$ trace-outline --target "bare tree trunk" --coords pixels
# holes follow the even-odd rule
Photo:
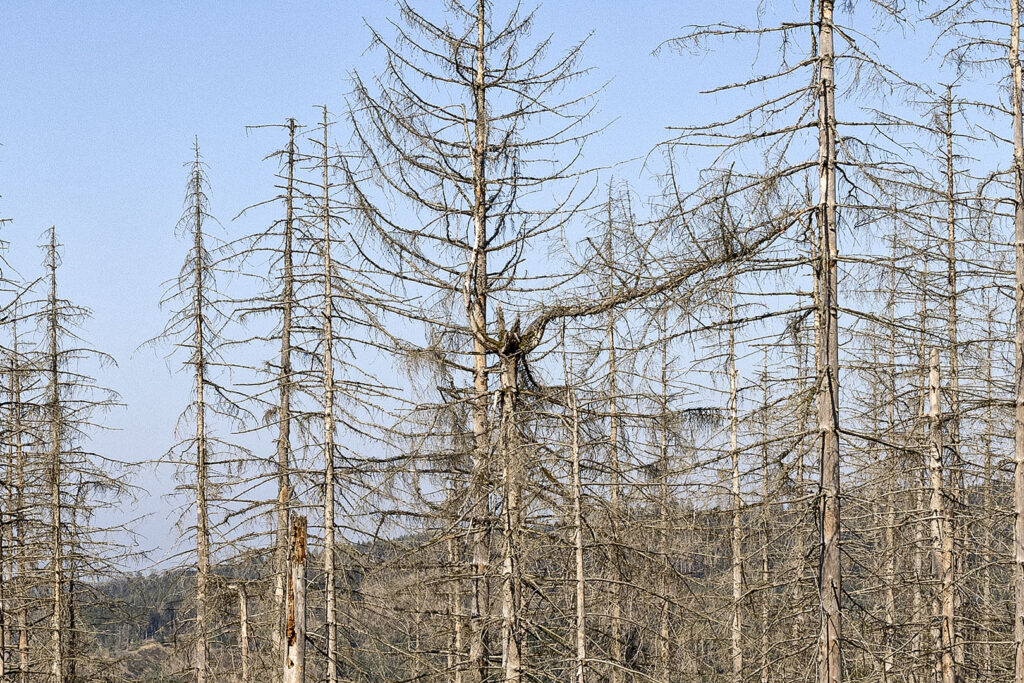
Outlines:
[[[466,272],[466,303],[468,320],[473,339],[473,360],[474,390],[472,413],[474,439],[473,460],[469,494],[472,523],[471,537],[472,571],[471,606],[469,624],[470,672],[469,683],[481,683],[488,678],[489,658],[486,628],[489,609],[489,591],[488,572],[491,540],[489,499],[490,431],[488,416],[488,373],[486,344],[488,281],[487,258],[487,167],[488,121],[486,108],[485,53],[486,0],[477,0],[477,37],[473,91],[474,95],[475,137],[473,148],[473,167],[474,183],[473,218],[474,226],[471,259]]]
[[[47,306],[47,371],[49,384],[47,401],[50,443],[48,480],[50,501],[50,578],[52,594],[51,635],[51,674],[53,683],[64,683],[66,674],[64,631],[65,627],[64,618],[67,608],[65,603],[64,552],[61,493],[62,479],[62,408],[61,404],[58,337],[60,328],[56,280],[57,250],[55,229],[51,228],[47,256],[50,288]]]
[[[500,450],[504,461],[502,481],[503,504],[502,611],[502,659],[504,683],[520,683],[523,676],[523,650],[525,642],[525,624],[522,613],[522,504],[523,466],[518,434],[518,392],[519,388],[518,365],[520,337],[518,319],[511,329],[506,331],[500,307],[498,313],[500,374],[501,416]]]
[[[956,616],[958,597],[955,590],[955,580],[961,573],[956,553],[959,533],[956,522],[963,491],[964,465],[961,454],[960,437],[959,347],[957,302],[958,298],[956,236],[956,207],[953,135],[953,103],[952,86],[947,86],[945,118],[946,128],[946,155],[947,255],[947,329],[949,349],[949,410],[948,431],[951,454],[949,483],[950,499],[947,509],[952,559],[951,575],[947,578],[951,584],[952,599],[951,606],[953,613],[950,618],[953,665],[957,668],[962,667],[964,659],[962,636],[957,632]]]
[[[196,262],[193,286],[193,293],[195,309],[194,354],[196,417],[196,485],[195,498],[197,515],[196,526],[197,559],[196,594],[196,631],[195,635],[196,683],[206,683],[208,670],[209,599],[208,588],[210,565],[210,537],[208,507],[208,452],[206,434],[205,373],[206,369],[203,303],[205,299],[202,256],[204,250],[202,226],[204,217],[202,203],[203,192],[200,168],[199,149],[197,144],[192,192],[194,197],[194,246]]]
[[[661,564],[667,565],[669,553],[669,490],[668,407],[668,358],[667,349],[668,343],[667,339],[662,341],[661,358],[661,401],[659,421],[659,452],[658,461],[659,495],[658,551],[666,555]],[[670,680],[671,644],[670,623],[669,566],[662,566],[659,571],[661,607],[659,630],[656,679],[660,681]],[[661,333],[665,334],[664,325]]]
[[[306,615],[305,608],[306,586],[305,570],[306,558],[307,523],[305,516],[293,516],[291,521],[290,548],[288,559],[286,610],[285,652],[283,666],[282,683],[305,683],[305,661]]]
[[[576,651],[574,683],[585,683],[587,654],[586,641],[586,618],[583,525],[581,468],[580,463],[579,417],[575,388],[568,389],[572,423],[571,441],[572,473],[573,525],[575,553]],[[567,387],[572,380],[566,377]]]
[[[282,288],[282,317],[280,363],[278,379],[279,403],[277,412],[278,432],[276,444],[278,491],[276,506],[275,580],[273,602],[274,610],[273,643],[277,651],[281,653],[282,641],[281,635],[285,617],[284,604],[288,567],[288,544],[289,514],[291,495],[290,487],[291,443],[292,348],[292,317],[294,301],[293,246],[294,196],[294,173],[296,157],[295,139],[296,123],[294,119],[288,119],[289,140],[286,155],[286,182],[285,195],[286,213],[284,225],[283,270],[281,274]]]
[[[818,683],[839,683],[842,679],[841,634],[840,503],[840,473],[838,429],[839,371],[838,344],[836,181],[836,137],[833,26],[834,0],[821,0],[818,30],[819,59],[818,105],[819,163],[819,194],[818,217],[820,239],[817,292],[819,296],[818,314],[820,318],[817,361],[818,379],[817,405],[821,443],[821,539],[819,595],[821,612],[818,663]]]
[[[619,459],[619,430],[615,310],[609,310],[606,327],[609,359],[608,384],[609,417],[610,513],[610,524],[612,551],[610,630],[611,683],[623,683],[622,623],[622,583],[623,577],[620,564],[620,501],[621,473]],[[612,265],[614,256],[612,202],[609,194],[607,225],[607,257],[609,266],[607,286],[609,297],[613,294],[615,286]]]
[[[928,396],[929,400],[929,469],[931,490],[930,511],[933,542],[933,567],[939,586],[935,599],[935,624],[933,642],[942,649],[936,661],[936,678],[943,683],[954,683],[953,646],[952,541],[944,499],[942,461],[943,445],[940,403],[940,375],[938,350],[932,350],[929,366]]]
[[[1014,186],[1015,282],[1015,372],[1014,467],[1014,561],[1013,572],[1014,594],[1014,681],[1024,683],[1024,120],[1022,116],[1022,67],[1019,54],[1021,31],[1020,9],[1018,0],[1010,0],[1011,12],[1011,31],[1008,56],[1012,72],[1011,93],[1013,118],[1014,164]]]
[[[23,417],[24,403],[22,393],[22,374],[17,324],[19,315],[19,307],[16,300],[11,311],[12,321],[11,356],[9,393],[10,403],[9,417],[12,436],[15,473],[14,474],[14,495],[12,499],[13,509],[17,511],[13,524],[17,553],[14,559],[18,582],[22,590],[18,598],[17,612],[18,646],[18,661],[19,683],[28,683],[29,670],[28,623],[27,568],[27,531],[24,517],[25,503],[25,485],[26,453],[23,440]]]
[[[732,603],[731,647],[732,679],[734,683],[742,683],[743,674],[742,620],[743,586],[742,527],[742,504],[740,480],[740,456],[738,446],[738,371],[736,365],[735,327],[732,321],[735,319],[735,280],[730,276],[729,289],[729,313],[730,317],[728,351],[729,405],[732,508],[732,535],[731,542],[732,564]]]
[[[240,683],[249,683],[250,679],[249,672],[249,633],[248,604],[246,592],[244,584],[239,583],[234,585],[229,585],[228,588],[236,588],[238,595],[239,623],[239,630],[238,641],[240,649]]]
[[[323,109],[322,171],[323,233],[322,253],[324,278],[322,324],[323,372],[323,421],[324,487],[323,512],[324,532],[323,564],[325,577],[327,642],[327,679],[329,683],[337,683],[338,675],[337,644],[338,633],[336,599],[335,542],[335,424],[333,304],[332,243],[330,201],[328,118],[326,105]]]

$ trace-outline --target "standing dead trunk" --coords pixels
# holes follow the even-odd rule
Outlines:
[[[948,373],[949,414],[948,423],[948,446],[951,455],[949,470],[949,502],[947,510],[953,564],[949,580],[953,585],[961,572],[956,556],[956,548],[959,543],[956,519],[958,515],[963,492],[964,465],[961,454],[960,433],[961,412],[959,384],[959,359],[957,257],[955,173],[953,138],[953,101],[952,86],[947,86],[945,114],[945,175],[946,183],[945,196],[947,211],[946,223],[947,229],[946,261],[947,265],[947,330],[949,350]],[[953,664],[957,669],[963,665],[964,656],[962,640],[956,630],[957,595],[954,588],[950,588],[952,594],[950,625],[952,629]]]
[[[48,388],[47,405],[47,418],[49,429],[48,477],[50,514],[50,562],[51,606],[52,610],[50,622],[51,660],[51,674],[53,683],[65,683],[66,672],[64,632],[67,607],[65,601],[63,514],[61,491],[63,483],[62,462],[62,427],[61,382],[59,360],[59,344],[60,322],[58,314],[59,306],[56,281],[57,249],[55,228],[51,228],[47,250],[47,266],[49,278],[49,290],[46,319],[47,351],[46,359]]]
[[[250,679],[249,674],[249,637],[248,602],[244,584],[240,583],[227,586],[236,589],[238,595],[239,629],[238,640],[240,652],[240,683],[249,683]]]
[[[195,310],[194,321],[193,353],[196,413],[195,451],[196,457],[196,481],[195,498],[197,518],[196,523],[197,570],[196,583],[196,631],[195,635],[196,683],[206,683],[208,671],[209,598],[208,589],[210,566],[210,537],[208,507],[208,448],[206,434],[206,406],[205,402],[206,368],[206,347],[203,306],[206,296],[203,279],[205,271],[202,261],[204,250],[202,225],[204,216],[202,200],[203,194],[201,166],[198,143],[195,147],[195,158],[191,191],[193,199],[194,242],[193,246],[195,257],[194,280],[192,284]]]
[[[338,633],[336,599],[335,542],[335,418],[333,304],[332,244],[330,198],[330,168],[327,106],[323,110],[322,133],[322,208],[323,239],[322,244],[323,278],[323,300],[321,342],[323,357],[323,429],[324,489],[323,508],[324,532],[323,565],[325,577],[327,641],[327,679],[329,683],[337,683],[338,677],[337,640]]]
[[[610,478],[609,502],[610,506],[610,525],[612,553],[610,590],[611,594],[610,617],[610,639],[611,683],[622,683],[624,663],[622,649],[622,577],[620,551],[620,506],[621,472],[619,460],[619,429],[616,336],[615,325],[616,319],[614,310],[608,310],[606,329],[608,349],[609,456]],[[612,296],[615,288],[613,269],[614,257],[612,199],[609,193],[606,239],[606,257],[608,265],[607,295]]]
[[[736,365],[735,327],[732,321],[735,319],[735,279],[730,277],[729,288],[729,314],[730,318],[728,350],[729,404],[732,510],[732,535],[731,542],[732,564],[732,623],[730,633],[732,672],[733,683],[742,683],[743,675],[742,621],[743,582],[742,536],[743,532],[742,505],[740,482],[740,455],[738,445],[738,371]]]
[[[586,614],[584,560],[584,522],[582,506],[582,492],[580,453],[579,417],[577,399],[573,388],[567,390],[571,414],[571,449],[573,527],[575,554],[576,655],[574,677],[574,683],[585,683],[587,654],[586,641]],[[567,376],[567,386],[572,380]]]
[[[503,459],[502,493],[503,497],[502,600],[502,651],[503,683],[520,683],[523,676],[523,649],[525,642],[525,622],[522,612],[522,508],[523,464],[518,435],[518,394],[519,388],[518,365],[520,353],[520,334],[518,321],[506,332],[500,307],[498,314],[501,410],[500,453]]]
[[[277,412],[278,433],[276,443],[278,492],[276,503],[275,576],[273,600],[274,611],[273,642],[276,650],[281,651],[281,636],[284,619],[284,604],[288,567],[288,530],[290,501],[291,433],[292,413],[291,409],[292,383],[292,321],[294,301],[293,240],[294,202],[294,174],[296,158],[295,134],[297,125],[295,120],[291,118],[287,122],[289,137],[286,158],[285,216],[282,254],[283,258],[281,277],[282,290],[280,303],[282,314],[280,357],[278,372],[278,382],[279,402]]]
[[[1011,14],[1011,31],[1008,55],[1012,74],[1011,91],[1013,122],[1014,235],[1015,243],[1015,356],[1014,483],[1014,559],[1013,572],[1014,594],[1014,674],[1016,683],[1024,683],[1024,117],[1022,113],[1022,67],[1019,52],[1021,33],[1020,9],[1018,0],[1010,0]]]
[[[838,434],[839,368],[838,345],[836,175],[836,136],[833,27],[834,0],[821,0],[818,29],[819,63],[818,97],[819,177],[818,221],[820,244],[817,270],[818,318],[817,362],[818,380],[817,407],[821,443],[820,560],[819,600],[821,620],[818,659],[818,683],[839,683],[842,679],[841,640],[840,497],[840,458]]]
[[[940,403],[940,375],[938,350],[933,350],[930,357],[928,393],[929,407],[929,469],[931,494],[930,501],[930,512],[933,543],[933,572],[937,580],[938,588],[935,598],[935,627],[933,631],[933,644],[941,649],[935,663],[936,679],[944,683],[954,683],[953,647],[952,542],[944,498],[942,454],[944,449]]]
[[[307,540],[307,524],[305,516],[293,516],[291,522],[290,545],[287,568],[285,651],[283,666],[282,683],[304,683],[305,679],[306,598],[306,581],[305,572]]]
[[[490,526],[489,477],[491,442],[488,408],[487,317],[488,291],[487,229],[488,207],[487,182],[488,122],[486,104],[485,55],[486,1],[478,0],[476,23],[475,74],[472,88],[475,120],[475,134],[472,147],[473,185],[473,234],[471,258],[466,271],[465,297],[468,321],[473,340],[473,373],[474,381],[472,411],[474,446],[469,496],[472,525],[470,539],[472,559],[471,604],[469,623],[470,674],[468,683],[481,683],[488,678],[489,660],[486,626],[490,600],[488,574],[491,540]]]

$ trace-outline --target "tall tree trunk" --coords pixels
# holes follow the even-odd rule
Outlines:
[[[1014,212],[1015,265],[1015,354],[1014,481],[1014,564],[1013,569],[1014,597],[1014,674],[1016,683],[1024,683],[1024,118],[1022,114],[1022,68],[1019,52],[1021,26],[1019,0],[1010,0],[1011,14],[1011,31],[1009,47],[1009,60],[1012,73],[1011,92],[1013,118]]]
[[[728,348],[729,406],[732,510],[732,532],[731,543],[732,565],[732,622],[730,632],[732,675],[732,683],[742,683],[743,675],[742,621],[743,591],[743,570],[742,541],[743,529],[740,472],[740,455],[738,445],[738,371],[736,365],[735,327],[733,321],[735,317],[735,279],[731,276],[729,282],[729,313],[730,319]]]
[[[818,274],[818,315],[820,319],[817,354],[818,386],[817,403],[821,446],[820,457],[821,495],[820,524],[820,570],[819,593],[821,621],[818,658],[818,683],[838,683],[842,680],[841,639],[840,501],[840,471],[838,431],[839,371],[838,342],[836,178],[836,136],[833,27],[834,0],[821,0],[818,29],[819,63],[818,97],[819,173],[818,221],[820,236]]]
[[[611,666],[611,683],[623,683],[624,663],[622,648],[622,591],[623,575],[621,565],[620,504],[621,472],[619,458],[619,428],[616,335],[615,327],[616,319],[614,310],[609,309],[606,327],[608,347],[609,456],[610,476],[609,502],[610,506],[611,558],[610,652]],[[606,249],[608,266],[607,295],[612,297],[615,289],[613,266],[614,254],[612,204],[611,191],[609,192],[606,240]]]
[[[50,623],[51,657],[51,675],[53,683],[65,683],[66,672],[65,647],[65,617],[67,609],[65,600],[64,549],[61,491],[63,482],[61,445],[62,441],[62,417],[59,345],[58,338],[60,327],[56,279],[57,259],[56,231],[51,227],[47,255],[50,287],[47,305],[47,354],[46,359],[48,380],[47,417],[49,429],[48,477],[50,513],[50,565],[51,603],[52,611]]]
[[[954,667],[960,668],[963,664],[963,642],[956,628],[956,616],[958,597],[955,591],[955,580],[961,573],[956,554],[959,536],[957,518],[963,493],[964,464],[961,453],[960,438],[960,412],[958,319],[957,304],[958,296],[957,273],[958,268],[956,246],[956,206],[953,134],[953,103],[952,86],[947,86],[945,117],[946,130],[945,169],[946,180],[947,232],[947,330],[949,350],[948,384],[949,404],[948,438],[951,455],[949,473],[949,504],[947,508],[950,530],[949,542],[952,546],[953,562],[949,580],[953,585],[951,628]]]
[[[196,631],[195,635],[196,683],[206,683],[208,674],[208,663],[209,605],[208,586],[210,567],[210,536],[208,506],[208,447],[206,435],[205,373],[206,369],[204,317],[204,303],[205,299],[202,256],[204,248],[203,239],[202,179],[199,163],[198,144],[195,149],[196,157],[196,167],[192,178],[194,202],[194,251],[196,260],[193,287],[195,312],[194,347],[194,357],[196,416],[196,483],[195,498],[197,515],[196,526],[197,560],[196,593]]]
[[[468,322],[473,338],[473,368],[474,382],[472,412],[474,441],[472,471],[469,491],[472,525],[470,536],[472,560],[472,582],[469,627],[470,670],[469,683],[481,683],[488,678],[489,664],[487,621],[489,609],[489,584],[488,579],[491,539],[489,481],[491,436],[488,415],[489,392],[486,336],[487,330],[487,302],[489,285],[487,267],[487,219],[488,215],[487,174],[488,119],[486,107],[485,52],[486,1],[478,0],[476,23],[475,73],[473,85],[475,126],[473,148],[473,242],[470,262],[467,268],[465,293]]]
[[[284,223],[283,268],[281,275],[282,293],[281,297],[282,317],[281,340],[278,381],[279,403],[277,412],[278,432],[276,444],[278,491],[276,505],[276,545],[274,597],[273,601],[274,611],[273,642],[277,651],[281,652],[282,642],[281,635],[285,620],[284,605],[288,567],[288,540],[290,502],[291,434],[292,413],[291,409],[292,383],[292,320],[294,301],[293,244],[294,198],[294,174],[296,158],[295,135],[297,122],[291,117],[287,123],[289,134],[289,140],[286,152],[286,176],[285,200],[286,214]]]
[[[282,679],[282,683],[305,683],[305,660],[306,614],[305,608],[306,586],[305,570],[307,543],[307,524],[305,516],[293,516],[291,522],[290,546],[287,567],[288,571],[287,582],[285,648]]]
[[[330,203],[328,118],[326,105],[323,109],[322,172],[322,207],[323,237],[322,248],[324,287],[323,292],[322,330],[323,366],[323,432],[324,488],[323,510],[324,528],[323,566],[325,575],[327,642],[327,679],[329,683],[338,683],[338,662],[337,658],[338,632],[336,600],[335,541],[335,419],[333,306],[332,241]]]

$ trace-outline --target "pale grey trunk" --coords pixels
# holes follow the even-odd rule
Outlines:
[[[817,294],[820,335],[818,339],[817,357],[818,383],[817,404],[821,446],[820,574],[819,589],[820,611],[820,630],[818,648],[818,683],[838,683],[842,680],[841,639],[840,496],[840,471],[838,431],[839,371],[838,342],[837,266],[838,256],[836,206],[836,136],[833,28],[834,0],[821,0],[818,29],[819,63],[818,98],[818,124],[819,146],[818,158],[819,184],[818,222],[820,235]]]
[[[279,375],[278,380],[279,402],[277,414],[278,430],[276,445],[278,487],[276,505],[275,575],[273,601],[274,612],[273,643],[277,651],[281,653],[282,643],[281,635],[284,619],[284,603],[288,566],[288,531],[289,527],[291,446],[292,344],[291,340],[294,299],[293,255],[294,187],[294,173],[296,158],[295,136],[296,124],[295,119],[288,119],[289,140],[286,155],[286,179],[285,198],[286,211],[283,240],[283,262],[281,275],[282,293],[282,320]]]
[[[334,460],[335,440],[335,399],[333,349],[334,345],[333,324],[333,313],[332,240],[330,220],[329,148],[327,108],[323,107],[323,153],[322,162],[323,241],[322,248],[324,280],[322,322],[323,374],[323,422],[324,492],[323,512],[324,530],[323,565],[325,577],[327,640],[327,679],[329,683],[338,683],[338,632],[336,598],[335,543],[335,464]]]
[[[475,76],[473,85],[475,128],[475,137],[472,144],[473,180],[474,187],[472,251],[466,274],[465,293],[468,322],[473,339],[474,390],[472,408],[474,443],[472,468],[469,493],[471,524],[470,542],[472,559],[471,602],[469,620],[469,683],[480,683],[488,678],[489,664],[487,618],[489,610],[489,584],[488,579],[491,538],[489,501],[490,435],[488,409],[487,318],[488,277],[487,272],[487,189],[486,166],[488,138],[488,122],[486,108],[485,53],[486,0],[478,0],[476,23]]]
[[[1021,28],[1019,0],[1010,0],[1011,12],[1011,30],[1009,48],[1009,59],[1012,77],[1011,90],[1013,121],[1014,236],[1015,246],[1015,381],[1014,400],[1015,404],[1014,433],[1014,552],[1013,562],[1014,606],[1014,681],[1024,683],[1024,120],[1022,116],[1022,68],[1019,52]]]
[[[942,683],[954,683],[952,624],[953,610],[952,580],[952,541],[944,497],[942,454],[944,446],[943,441],[940,402],[940,374],[938,350],[933,350],[929,362],[928,398],[929,402],[929,449],[930,513],[933,547],[933,573],[939,587],[934,599],[933,645],[940,648],[935,664],[936,680]]]
[[[729,287],[729,317],[728,365],[729,389],[728,406],[730,425],[731,487],[732,503],[732,536],[731,540],[732,566],[732,622],[730,632],[732,679],[734,683],[742,683],[743,675],[742,618],[743,596],[743,569],[742,540],[743,530],[741,484],[740,479],[740,455],[738,445],[738,374],[736,358],[735,327],[733,323],[735,316],[735,280],[730,276]]]

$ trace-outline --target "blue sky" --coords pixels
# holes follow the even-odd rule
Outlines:
[[[128,407],[108,420],[118,431],[97,436],[97,448],[132,462],[159,456],[170,445],[174,420],[188,393],[187,379],[171,376],[160,354],[136,348],[161,330],[165,315],[157,308],[162,282],[176,273],[185,250],[172,233],[180,213],[192,136],[198,136],[211,181],[212,211],[234,236],[251,230],[245,219],[229,222],[243,207],[272,195],[274,166],[260,159],[281,142],[272,132],[246,133],[245,125],[282,122],[288,115],[313,123],[315,105],[326,104],[337,113],[343,109],[350,71],[372,75],[378,57],[365,51],[370,39],[363,20],[382,27],[393,11],[389,3],[377,0],[325,2],[56,2],[7,0],[0,7],[0,64],[5,65],[0,88],[0,215],[14,219],[4,232],[12,247],[11,259],[27,278],[36,273],[42,257],[35,247],[43,230],[54,223],[65,246],[63,284],[65,295],[96,313],[83,336],[119,361],[100,381],[120,392]],[[734,68],[750,69],[725,48],[705,58],[650,53],[685,24],[702,22],[747,2],[721,5],[685,0],[617,1],[549,0],[539,9],[535,37],[555,33],[555,49],[564,48],[594,32],[581,63],[593,67],[592,86],[611,81],[600,95],[595,123],[612,125],[587,146],[587,165],[605,165],[644,154],[669,135],[664,126],[719,118],[719,98],[697,96],[698,88],[723,81]],[[157,497],[171,489],[171,482],[145,472],[138,482],[154,494],[140,503],[139,511],[157,513],[137,527],[153,546],[167,547],[169,504]],[[638,179],[639,163],[618,169],[625,178]]]

